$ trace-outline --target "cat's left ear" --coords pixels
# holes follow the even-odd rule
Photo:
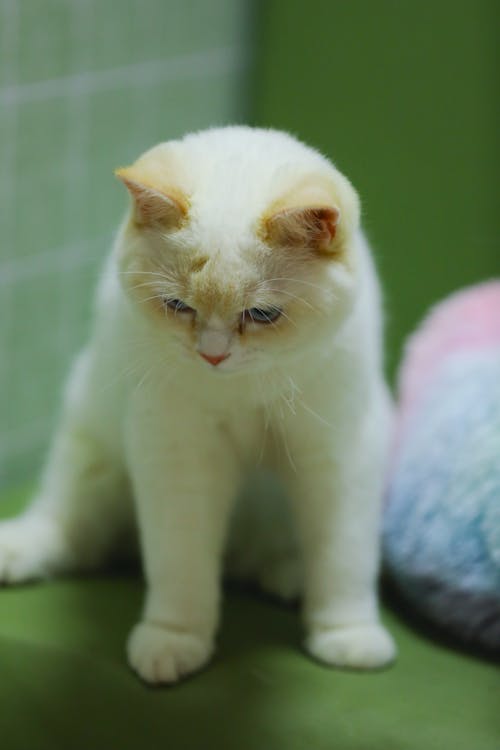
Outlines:
[[[308,251],[311,257],[320,256],[342,261],[349,248],[349,241],[359,224],[359,200],[356,192],[349,182],[341,173],[332,169],[332,175],[326,179],[323,175],[314,175],[301,181],[273,204],[263,217],[261,225],[265,241],[273,246],[296,251]]]
[[[158,227],[173,229],[181,225],[187,214],[187,203],[179,196],[168,193],[148,185],[139,180],[132,174],[130,169],[124,168],[115,171],[115,175],[122,181],[132,198],[134,209],[134,220],[138,225],[151,228]]]
[[[303,206],[282,209],[268,217],[265,222],[266,235],[271,244],[286,247],[308,248],[323,254],[335,254],[338,246],[336,241],[340,219],[340,210],[335,206],[329,205]]]

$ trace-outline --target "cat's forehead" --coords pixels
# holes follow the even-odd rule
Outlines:
[[[254,298],[262,281],[262,266],[252,261],[252,256],[239,254],[235,250],[231,255],[216,249],[213,253],[195,252],[191,260],[188,271],[185,277],[185,282],[189,298],[205,318],[227,320],[244,309],[248,301]]]
[[[313,174],[320,175],[331,172],[331,168],[318,153],[285,135],[243,128],[228,128],[224,132],[212,131],[190,136],[180,141],[173,141],[160,144],[144,154],[136,163],[141,176],[148,185],[168,194],[179,192],[186,200],[190,220],[206,232],[241,232],[249,229],[268,207],[294,184]],[[215,237],[216,242],[224,237]]]
[[[177,273],[182,285],[180,291],[188,299],[190,304],[207,318],[213,314],[226,320],[232,318],[246,308],[263,305],[273,304],[276,300],[276,294],[292,278],[304,276],[305,268],[300,256],[270,247],[258,237],[258,225],[253,225],[242,232],[237,228],[228,227],[224,217],[219,215],[206,224],[189,220],[182,233],[183,240],[173,254],[177,262]],[[165,255],[172,257],[168,248]]]

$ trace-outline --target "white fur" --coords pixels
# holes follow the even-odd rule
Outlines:
[[[357,202],[348,182],[323,157],[282,133],[230,127],[196,134],[163,147],[176,167],[179,187],[190,196],[190,220],[181,229],[153,240],[154,252],[182,253],[202,249],[212,260],[221,289],[260,276],[254,252],[269,252],[256,234],[259,216],[306,174],[329,179],[338,187],[337,204],[347,232],[347,264],[328,259],[313,260],[302,278],[294,276],[303,265],[279,274],[273,288],[264,285],[256,302],[263,305],[277,297],[286,314],[288,299],[295,307],[289,335],[242,340],[221,314],[199,319],[195,346],[179,325],[153,320],[131,296],[125,280],[144,241],[126,219],[100,282],[94,331],[89,344],[76,361],[67,388],[61,420],[37,498],[24,516],[0,526],[0,579],[10,582],[99,565],[116,551],[134,552],[134,506],[147,585],[144,612],[128,643],[130,665],[148,682],[170,682],[201,667],[212,655],[218,619],[221,570],[224,549],[230,573],[255,578],[270,591],[289,598],[303,590],[307,647],[314,656],[328,664],[367,668],[391,661],[396,649],[378,620],[375,586],[378,566],[380,502],[390,417],[389,398],[382,374],[380,304],[376,277],[365,240],[357,226]],[[258,466],[270,468],[282,481],[291,500],[292,518],[285,519],[286,508],[260,491],[246,494],[232,514],[231,534],[227,533],[232,506],[245,477]],[[229,351],[231,356],[215,368],[198,356],[197,348],[211,355]],[[150,294],[162,294],[161,278]]]

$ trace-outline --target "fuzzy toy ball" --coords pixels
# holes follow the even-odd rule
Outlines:
[[[419,612],[467,642],[500,651],[500,280],[485,283],[454,294],[436,307],[409,341],[400,374],[396,436],[384,522],[384,549],[386,569],[399,590]]]

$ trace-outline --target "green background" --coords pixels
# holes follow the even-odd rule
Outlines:
[[[373,245],[386,292],[390,371],[400,356],[401,341],[433,303],[455,288],[500,274],[500,213],[498,201],[499,141],[497,52],[499,44],[500,4],[492,0],[351,0],[347,1],[309,0],[273,0],[262,3],[257,72],[253,94],[256,123],[289,130],[326,153],[350,178],[362,197],[364,227]]]

